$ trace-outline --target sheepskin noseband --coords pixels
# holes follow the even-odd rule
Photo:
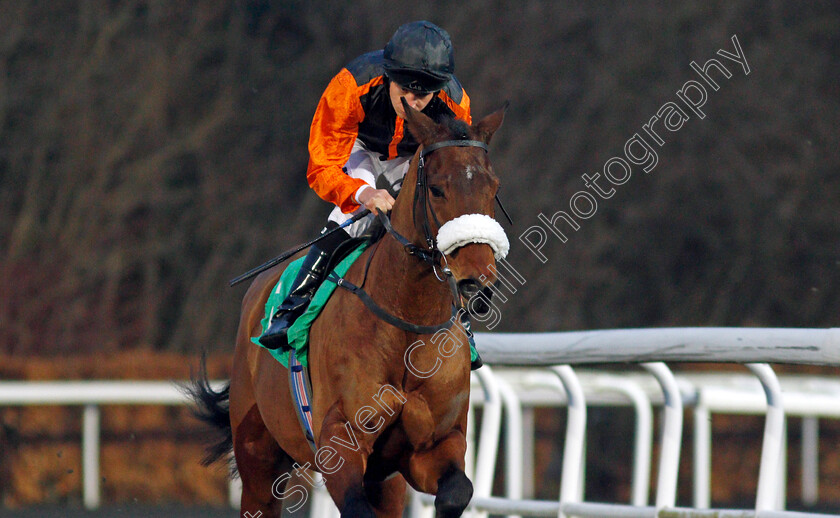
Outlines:
[[[443,224],[440,228],[437,235],[437,247],[444,254],[449,254],[456,249],[469,243],[484,243],[490,245],[493,250],[496,260],[505,258],[509,250],[509,241],[501,225],[491,217],[481,214],[467,214],[453,219]]]

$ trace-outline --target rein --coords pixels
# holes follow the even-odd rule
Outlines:
[[[488,152],[487,144],[473,140],[448,140],[435,143],[421,149],[417,169],[417,181],[412,208],[414,221],[416,217],[418,204],[422,206],[423,214],[422,226],[427,249],[416,245],[396,231],[392,226],[389,218],[381,212],[377,212],[377,216],[388,233],[403,246],[409,255],[415,256],[431,266],[436,277],[439,281],[448,283],[453,299],[454,313],[463,308],[454,277],[446,262],[445,256],[438,250],[435,238],[431,231],[429,219],[430,213],[435,224],[440,228],[440,223],[429,200],[427,176],[425,172],[425,156],[438,149],[445,147],[478,147]],[[432,334],[440,330],[449,329],[455,320],[451,318],[441,324],[428,326],[417,325],[402,319],[388,312],[376,303],[361,286],[357,286],[331,272],[327,279],[357,296],[378,318],[400,329],[417,334]],[[370,253],[363,279],[367,279],[367,274],[374,251]],[[440,267],[443,278],[437,272],[438,260],[442,260],[444,264]]]

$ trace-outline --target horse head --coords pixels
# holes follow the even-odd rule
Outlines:
[[[415,157],[404,181],[402,195],[394,208],[394,217],[404,216],[405,210],[399,211],[399,205],[411,202],[410,221],[402,223],[426,246],[439,250],[442,264],[449,268],[457,283],[460,296],[467,301],[496,281],[495,260],[504,258],[510,246],[504,231],[494,217],[494,200],[500,184],[487,155],[487,146],[496,130],[501,126],[507,105],[471,126],[453,119],[438,123],[424,114],[409,107],[403,99],[407,127],[422,146]],[[489,309],[484,303],[472,304],[472,310],[479,313]]]

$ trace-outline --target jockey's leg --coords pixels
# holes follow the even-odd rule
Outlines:
[[[259,339],[260,343],[267,348],[272,349],[284,348],[288,347],[287,334],[289,327],[294,323],[295,319],[305,311],[327,272],[327,266],[334,251],[343,243],[351,237],[344,229],[336,231],[325,239],[311,246],[293,283],[288,295],[272,317],[269,327]],[[323,232],[336,227],[336,223],[330,222]]]
[[[369,229],[375,218],[369,215],[311,247],[298,275],[293,282],[290,293],[273,316],[269,326],[259,339],[260,343],[268,349],[288,348],[287,332],[297,317],[303,313],[317,290],[326,273],[325,269],[333,251],[349,237],[359,237]],[[389,186],[393,187],[390,182],[395,181],[390,176],[401,179],[408,167],[408,158],[401,158],[383,162],[379,160],[379,155],[368,150],[358,139],[344,168],[346,174],[352,178],[364,180],[370,187],[375,187],[380,176],[384,176]],[[345,222],[364,208],[364,206],[349,214],[344,213],[336,206],[330,215],[326,231]]]

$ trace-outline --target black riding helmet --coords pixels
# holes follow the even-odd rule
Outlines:
[[[388,78],[405,88],[424,93],[435,92],[441,89],[451,78],[454,71],[454,54],[449,34],[443,29],[428,21],[417,21],[405,24],[398,28],[384,49],[384,69]]]

